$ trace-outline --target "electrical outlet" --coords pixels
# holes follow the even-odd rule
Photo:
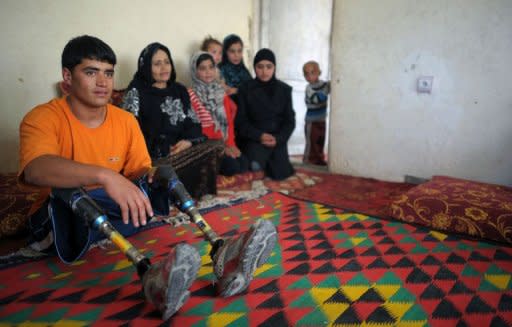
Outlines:
[[[433,76],[422,76],[418,78],[417,83],[417,92],[420,93],[431,93],[432,89],[433,81]]]

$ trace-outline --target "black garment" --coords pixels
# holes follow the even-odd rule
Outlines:
[[[201,144],[207,139],[202,133],[201,125],[194,111],[191,107],[188,91],[184,86],[175,81],[176,77],[175,68],[169,50],[164,46],[158,43],[151,43],[141,53],[138,60],[138,69],[131,82],[123,99],[122,107],[131,112],[137,117],[152,160],[166,160],[171,162],[185,187],[192,196],[199,198],[205,194],[216,194],[216,180],[219,156],[223,149],[217,145],[209,144]],[[151,67],[151,62],[154,55],[158,50],[162,50],[168,55],[172,69],[171,75],[166,87],[161,89],[153,86],[155,82],[152,76]],[[170,156],[170,147],[181,140],[189,140],[193,146],[175,155]]]
[[[207,139],[202,133],[200,122],[191,107],[188,93],[185,87],[177,82],[172,82],[165,89],[161,89],[153,87],[143,88],[132,86],[125,95],[122,106],[126,109],[134,113],[138,120],[148,148],[151,158],[160,158],[168,155],[170,147],[181,140],[188,140],[194,145],[202,142]]]
[[[240,149],[246,154],[250,161],[257,161],[269,177],[277,180],[284,179],[292,175],[294,171],[289,159],[287,148],[287,142],[295,127],[295,113],[292,106],[292,87],[272,77],[272,81],[264,82],[255,79],[242,84],[239,89],[239,105],[235,125]],[[273,147],[268,147],[261,144],[260,138],[263,133],[272,134],[276,139],[277,145]]]
[[[220,167],[220,174],[226,176],[232,176],[238,174],[243,173],[249,170],[249,162],[247,158],[243,153],[237,158],[235,158],[225,155],[222,156]]]
[[[257,63],[263,60],[267,60],[276,65],[276,61],[274,53],[270,49],[266,48],[263,48],[258,51],[253,61],[253,63],[254,67]],[[273,79],[275,79],[275,70],[274,72]]]
[[[176,82],[176,71],[169,50],[164,46],[158,43],[151,43],[141,53],[138,60],[138,69],[128,87],[121,106],[131,112],[138,118],[151,158],[156,159],[169,155],[170,146],[181,140],[188,140],[195,144],[202,142],[207,139],[202,133],[200,122],[191,108],[188,92],[184,86]],[[171,76],[165,88],[161,89],[153,86],[154,82],[151,69],[153,56],[158,50],[162,50],[168,55],[171,65]]]

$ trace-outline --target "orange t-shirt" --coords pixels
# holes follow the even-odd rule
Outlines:
[[[20,160],[19,181],[23,182],[23,172],[28,163],[43,155],[55,155],[81,163],[95,165],[111,169],[128,177],[144,169],[151,167],[151,160],[139,125],[134,116],[130,113],[108,103],[105,121],[98,128],[89,128],[84,125],[74,116],[64,96],[33,108],[25,117],[20,124]],[[40,207],[49,194],[49,189],[45,188],[40,197],[33,206],[30,214]]]

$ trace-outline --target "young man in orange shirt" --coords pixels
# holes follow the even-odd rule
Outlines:
[[[66,97],[54,99],[31,110],[24,118],[20,125],[20,161],[19,182],[45,188],[31,210],[30,229],[33,241],[32,246],[37,250],[48,250],[53,246],[63,262],[72,263],[86,252],[90,243],[100,238],[99,229],[113,240],[112,233],[127,236],[133,234],[155,214],[169,214],[169,190],[152,184],[151,160],[137,121],[133,115],[108,103],[112,93],[114,69],[116,58],[111,48],[98,38],[85,35],[70,40],[62,52],[62,68],[63,82],[69,93]],[[143,281],[146,298],[161,310],[165,320],[175,313],[189,296],[188,289],[194,280],[201,263],[200,256],[195,248],[186,244],[181,244],[172,249],[164,264],[149,265],[149,260],[142,257],[119,235],[116,244],[129,250],[124,253],[137,264],[138,271]],[[236,294],[247,288],[255,269],[266,261],[276,241],[275,227],[267,221],[258,222],[246,233],[224,243],[213,257],[216,275],[220,279],[221,295],[228,296]],[[99,227],[98,220],[91,220],[91,210],[103,211],[101,227],[108,216],[107,232]],[[87,206],[82,208],[85,197]]]

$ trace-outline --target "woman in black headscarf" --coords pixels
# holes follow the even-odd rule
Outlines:
[[[154,162],[170,162],[174,167],[178,175],[191,195],[197,198],[205,194],[216,194],[216,176],[218,168],[218,160],[223,147],[219,142],[210,141],[205,142],[206,138],[202,133],[199,121],[191,107],[188,93],[186,88],[176,81],[176,74],[170,52],[167,47],[159,43],[151,43],[141,53],[138,60],[138,69],[128,87],[124,97],[122,107],[131,112],[137,117],[150,154]]]
[[[256,78],[241,85],[238,92],[239,104],[235,127],[237,131],[237,138],[240,142],[241,151],[250,159],[252,170],[263,169],[268,176],[277,180],[282,180],[294,174],[294,170],[290,162],[287,147],[287,142],[295,127],[295,113],[292,106],[292,88],[283,82],[276,79],[275,74],[275,55],[270,49],[260,49],[254,59],[254,67],[256,74]]]

